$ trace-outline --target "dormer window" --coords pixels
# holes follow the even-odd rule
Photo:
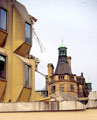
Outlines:
[[[2,29],[6,31],[7,29],[7,11],[1,8],[0,9],[0,29]]]
[[[25,23],[25,42],[30,43],[31,43],[31,25],[27,23]]]

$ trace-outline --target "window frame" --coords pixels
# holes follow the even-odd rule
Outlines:
[[[7,56],[4,55],[0,53],[0,56],[3,56],[5,59],[5,68],[4,66],[5,72],[5,76],[3,77],[0,76],[0,79],[5,80],[6,80],[7,74],[6,76],[6,72],[7,60]]]
[[[32,88],[31,87],[31,66],[30,66],[27,64],[25,64],[25,77],[24,86]],[[29,74],[28,79],[28,84],[26,84],[26,80],[27,82],[26,77],[26,65],[28,68],[28,76]]]
[[[30,24],[27,22],[25,22],[25,41],[27,44],[31,44],[31,24]],[[30,26],[30,41],[29,43],[26,39],[26,24]]]
[[[70,92],[74,92],[74,85],[70,84]]]
[[[64,80],[64,75],[60,75],[59,78],[59,80]]]
[[[7,10],[1,7],[0,8],[0,20],[1,22],[1,10],[5,11],[6,13],[6,29],[3,29],[0,25],[0,29],[4,31],[7,31]],[[2,23],[0,23],[0,24],[1,24]]]
[[[51,93],[55,93],[56,91],[56,87],[57,86],[53,85],[51,87]]]
[[[64,92],[64,84],[60,84],[59,88],[60,90],[60,92]]]

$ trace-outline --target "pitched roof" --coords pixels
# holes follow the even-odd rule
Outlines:
[[[64,58],[64,56],[60,56],[62,57],[59,57],[57,65],[55,72],[55,75],[59,75],[68,74],[72,74],[71,69],[69,66],[69,64],[67,60],[67,57]],[[61,61],[61,59],[62,59],[62,60]]]

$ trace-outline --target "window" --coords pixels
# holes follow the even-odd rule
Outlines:
[[[54,93],[55,91],[55,86],[51,86],[51,92]]]
[[[1,8],[0,11],[0,29],[6,30],[7,22],[7,11]]]
[[[64,84],[60,84],[60,92],[64,92]]]
[[[64,76],[59,76],[59,80],[64,80]]]
[[[25,66],[25,84],[26,86],[30,86],[30,66],[26,65]]]
[[[31,43],[31,25],[27,23],[25,23],[25,40],[27,43]]]
[[[74,76],[69,76],[70,78],[70,80],[74,81]]]
[[[70,85],[70,91],[73,92],[74,92],[74,85]]]
[[[0,55],[0,78],[1,78],[5,79],[6,77],[6,57],[2,55]]]

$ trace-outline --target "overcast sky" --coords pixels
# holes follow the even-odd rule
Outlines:
[[[37,42],[33,39],[33,44],[31,52],[31,54],[39,58],[40,60],[39,69],[42,73],[47,74],[47,64],[49,63],[53,63],[55,68],[56,68],[58,57],[58,52],[57,48],[58,48],[63,38],[63,40],[68,49],[68,56],[72,56],[72,70],[73,74],[75,74],[80,75],[82,71],[83,72],[87,82],[90,81],[92,82],[93,90],[97,90],[97,0],[17,0],[20,1],[26,7],[29,13],[30,14],[38,19],[37,23],[35,23],[34,27],[37,34],[40,39],[44,45],[45,49],[46,49],[44,53],[41,53]],[[45,86],[45,81],[44,77],[38,74],[36,74],[36,89],[43,89]]]

